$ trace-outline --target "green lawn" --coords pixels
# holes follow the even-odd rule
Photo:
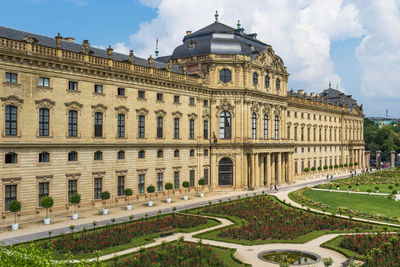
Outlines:
[[[353,185],[352,189],[350,190],[354,191],[357,189],[362,192],[367,192],[369,188],[370,189],[375,193],[376,191],[375,187],[379,187],[379,193],[392,193],[393,190],[399,190],[400,192],[400,187],[396,187],[395,185],[391,184],[373,184],[365,185],[361,184],[358,186]],[[347,185],[345,186],[341,186],[340,189],[341,190],[347,191],[348,190],[348,186]],[[391,185],[392,187],[393,185],[393,189],[391,189],[387,188]],[[336,189],[336,187],[335,187],[331,189]]]
[[[320,191],[312,190],[304,192],[304,196],[317,201],[324,203],[330,206],[329,211],[337,212],[338,207],[344,207],[363,212],[373,215],[380,214],[384,216],[395,217],[400,217],[400,203],[392,200],[388,200],[385,196],[371,195],[357,194],[353,193]]]

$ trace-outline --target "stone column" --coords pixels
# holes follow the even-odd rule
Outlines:
[[[276,159],[275,161],[276,155],[274,154],[272,155],[271,156],[271,161],[272,159],[271,166],[271,181],[274,185],[276,181],[276,176],[275,174],[276,168],[275,164],[276,166]]]
[[[351,151],[351,161],[350,161],[352,164],[354,169],[355,156],[355,152],[353,148]]]
[[[271,183],[271,173],[272,169],[271,164],[271,153],[267,153],[266,159],[266,163],[267,171],[266,169],[267,175],[266,173],[267,177],[267,187],[269,187]]]
[[[376,152],[376,166],[374,166],[378,169],[380,168],[381,156],[381,151],[379,150],[377,151]]]
[[[248,158],[247,154],[244,154],[243,159],[243,168],[242,172],[243,176],[243,188],[247,188],[249,187],[248,182],[249,173]]]
[[[278,183],[280,186],[282,179],[282,157],[281,153],[278,153],[277,158],[277,165],[278,163],[277,169]]]
[[[394,151],[390,151],[390,156],[391,160],[390,165],[393,169],[395,166],[395,156],[396,152]]]
[[[293,153],[291,152],[288,154],[289,158],[289,182],[292,183],[294,182],[294,170]]]
[[[255,185],[254,181],[255,177],[255,154],[251,154],[251,173],[250,184],[249,186],[253,189]]]
[[[365,166],[366,168],[370,168],[370,151],[364,151],[365,157]]]
[[[255,161],[255,168],[254,183],[254,187],[257,188],[259,187],[259,182],[260,172],[259,155],[260,154],[256,154],[254,155]]]

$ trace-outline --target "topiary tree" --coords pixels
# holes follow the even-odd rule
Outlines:
[[[322,168],[325,170],[329,169],[328,168],[328,166],[326,165]]]
[[[127,198],[127,205],[129,205],[129,197],[132,196],[133,192],[132,189],[128,188],[127,187],[124,191],[124,194]]]
[[[358,162],[356,162],[355,161],[354,166],[358,166]]]
[[[328,267],[332,265],[333,263],[333,259],[329,257],[328,258],[324,258],[322,259],[322,263],[323,263],[325,267]]]
[[[343,164],[339,164],[339,168],[343,168]]]
[[[353,165],[353,163],[349,163],[349,167],[352,167]]]
[[[54,202],[53,198],[49,196],[46,196],[42,198],[40,202],[40,205],[46,209],[46,218],[48,218],[48,213],[49,209],[53,207],[54,203]]]
[[[186,194],[187,187],[188,189],[190,185],[188,181],[184,181],[182,184],[182,185],[185,189],[184,188],[185,192],[185,196]]]
[[[76,214],[77,209],[77,205],[79,204],[81,200],[81,196],[76,192],[72,195],[71,195],[70,199],[70,203],[74,205],[74,213]]]
[[[109,192],[107,191],[105,191],[101,193],[101,198],[103,201],[104,205],[104,209],[106,209],[106,202],[109,198],[110,199],[111,196]]]
[[[335,164],[334,167],[335,169],[339,168],[339,165]]]
[[[316,171],[316,167],[313,167],[312,166],[311,171]]]
[[[322,167],[320,166],[317,168],[320,172],[322,169]]]
[[[309,168],[304,168],[304,172],[307,172],[305,173],[309,172]]]
[[[347,169],[348,165],[347,162],[346,164],[345,162],[344,167],[346,167]]]
[[[166,189],[168,194],[168,198],[169,198],[169,194],[170,190],[174,189],[173,188],[173,184],[171,183],[166,183],[165,185],[165,189]]]
[[[200,178],[202,179],[199,179],[198,183],[200,187],[201,186],[203,190],[206,183],[204,178]]]
[[[149,197],[151,201],[151,194],[155,192],[155,187],[152,185],[151,185],[147,187],[147,194],[148,192],[150,196]]]
[[[329,165],[329,169],[333,169],[333,166],[331,165]]]
[[[16,224],[17,218],[17,212],[21,211],[21,207],[22,208],[21,202],[14,200],[9,203],[8,209],[12,212],[14,213],[14,224]]]

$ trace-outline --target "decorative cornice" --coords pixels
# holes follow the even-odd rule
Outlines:
[[[21,106],[24,102],[24,100],[20,98],[19,97],[14,95],[12,95],[5,97],[1,97],[1,101],[2,100],[4,105],[8,105]]]

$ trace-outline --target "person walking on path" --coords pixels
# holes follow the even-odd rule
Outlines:
[[[275,182],[274,188],[277,193],[278,191],[277,184]]]
[[[274,188],[273,185],[273,183],[270,183],[270,189],[268,189],[272,192]]]
[[[333,181],[333,172],[331,175],[331,181]]]
[[[328,175],[327,173],[326,178],[329,182],[329,174]]]

